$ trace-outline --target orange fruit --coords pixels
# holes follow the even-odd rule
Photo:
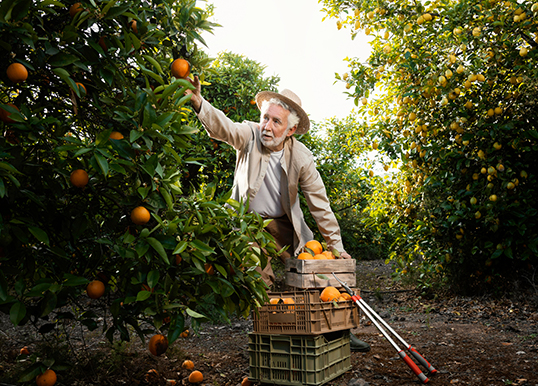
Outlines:
[[[109,137],[110,139],[119,140],[123,139],[124,137],[121,133],[116,131],[112,131]]]
[[[139,33],[138,32],[137,25],[137,21],[135,20],[131,20],[130,24],[132,29],[135,34]]]
[[[0,120],[1,120],[6,123],[12,123],[16,122],[14,120],[10,118],[10,116],[12,113],[7,111],[0,107]],[[20,111],[14,104],[8,103],[8,105]]]
[[[208,263],[204,264],[204,266],[205,270],[208,275],[213,275],[215,273],[214,268],[211,264]]]
[[[200,371],[196,370],[189,375],[188,381],[191,383],[199,383],[203,381],[203,375]]]
[[[69,13],[72,18],[76,16],[75,15],[83,10],[83,8],[80,2],[77,2],[70,6],[69,11]]]
[[[6,73],[8,77],[12,82],[16,83],[21,82],[26,80],[28,76],[28,72],[26,68],[23,64],[19,63],[13,63],[7,67]]]
[[[107,51],[106,38],[105,36],[101,36],[99,39],[98,43],[101,48],[106,52]]]
[[[190,71],[190,64],[187,60],[180,58],[173,60],[171,67],[171,72],[174,77],[179,79],[180,78],[185,78],[189,75]]]
[[[314,254],[314,255],[321,254],[323,250],[321,243],[316,240],[310,240],[312,241],[308,241],[305,245],[305,247],[311,250]]]
[[[180,334],[180,337],[185,338],[187,338],[189,335],[189,331],[188,329],[184,331]]]
[[[182,368],[184,368],[188,370],[193,370],[194,368],[194,363],[190,360],[185,360],[182,365]]]
[[[151,216],[149,211],[144,207],[143,206],[139,206],[135,208],[134,208],[131,213],[131,220],[137,225],[143,225],[147,223],[150,219]]]
[[[280,298],[271,298],[270,300],[270,304],[278,304],[280,302]]]
[[[327,259],[327,256],[322,253],[318,254],[317,254],[312,258],[317,259]]]
[[[27,346],[24,346],[24,347],[20,349],[20,354],[23,355],[29,355],[30,353],[30,352]]]
[[[181,263],[182,259],[181,255],[177,254],[175,256],[175,261],[178,266]]]
[[[291,298],[284,298],[282,299],[284,304],[295,304],[294,300]],[[293,306],[288,306],[288,309],[295,309],[295,307]]]
[[[327,259],[335,259],[335,258],[334,254],[330,251],[323,251],[322,254],[326,256]]]
[[[253,384],[253,382],[248,379],[250,378],[246,377],[242,380],[241,385],[242,386],[252,386]]]
[[[105,286],[104,283],[98,280],[94,280],[87,285],[86,291],[89,297],[93,299],[97,299],[104,295],[105,290]]]
[[[70,178],[70,182],[76,187],[81,188],[85,187],[88,183],[89,179],[88,174],[85,170],[81,169],[76,169],[71,173]]]
[[[37,386],[52,386],[56,383],[57,379],[56,373],[51,369],[47,369],[44,373],[41,374],[36,377],[36,382]]]
[[[80,89],[81,87],[84,91],[84,95],[87,94],[87,90],[85,86],[81,83],[80,82],[76,82],[76,84],[79,89],[79,93],[83,94],[82,93]]]
[[[305,252],[303,252],[299,254],[297,258],[299,259],[306,260],[312,259],[315,257],[310,254],[311,253]]]
[[[166,337],[164,335],[160,334],[156,334],[150,339],[148,347],[150,353],[156,356],[159,356],[166,352],[166,351],[168,347],[168,341]]]
[[[320,296],[320,300],[324,301],[322,302],[327,302],[332,301],[338,298],[341,294],[339,290],[332,286],[328,286],[321,292]]]
[[[151,383],[155,382],[154,381],[158,380],[159,376],[159,375],[158,371],[154,369],[151,369],[146,373],[145,378],[146,382]]]
[[[342,292],[341,295],[341,297],[345,298],[343,299],[347,301],[348,300],[352,300],[351,294],[350,296],[347,292]]]

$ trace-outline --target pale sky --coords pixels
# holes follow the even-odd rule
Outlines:
[[[210,0],[215,6],[215,17],[211,20],[223,26],[214,30],[214,35],[204,33],[203,36],[209,48],[204,50],[214,58],[220,51],[227,51],[237,54],[241,54],[266,66],[265,76],[276,75],[280,76],[279,91],[286,87],[296,93],[302,100],[302,107],[312,119],[318,122],[331,117],[343,118],[349,115],[354,106],[354,102],[343,93],[347,90],[342,82],[335,83],[335,72],[341,74],[348,71],[347,62],[343,62],[345,57],[358,57],[362,60],[367,59],[370,49],[365,36],[362,32],[352,41],[349,29],[337,30],[335,18],[322,21],[325,14],[316,0]],[[205,2],[200,2],[199,7],[205,7]]]

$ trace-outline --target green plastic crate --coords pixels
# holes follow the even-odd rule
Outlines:
[[[349,330],[345,330],[313,336],[264,334],[249,333],[248,337],[249,367],[249,379],[260,383],[279,385],[321,385],[333,379],[351,369],[350,345]]]

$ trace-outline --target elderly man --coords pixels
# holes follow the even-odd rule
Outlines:
[[[238,201],[249,202],[249,209],[265,218],[273,219],[266,229],[275,239],[278,249],[287,246],[291,247],[280,256],[283,261],[297,253],[306,242],[313,239],[313,234],[306,224],[300,206],[298,191],[300,185],[311,213],[317,224],[319,229],[329,248],[338,250],[341,258],[352,258],[344,249],[338,223],[330,207],[324,184],[315,166],[312,154],[293,134],[304,134],[309,130],[310,124],[309,118],[302,108],[300,98],[288,89],[279,93],[263,91],[256,95],[256,103],[261,112],[259,124],[254,122],[234,123],[221,112],[202,98],[200,80],[196,77],[191,81],[195,89],[187,92],[192,94],[191,104],[210,137],[223,141],[233,146],[237,153],[232,198]],[[268,288],[273,284],[275,277],[269,260],[261,275]],[[371,348],[352,334],[352,349],[359,351],[367,351]]]

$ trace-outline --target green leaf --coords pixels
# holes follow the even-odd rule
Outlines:
[[[69,273],[65,273],[63,279],[65,280],[62,284],[67,287],[76,286],[86,285],[90,282],[87,278],[79,276],[74,275]]]
[[[167,255],[161,243],[156,239],[152,237],[148,237],[146,240],[157,252],[161,257],[166,264],[170,266],[170,263]]]
[[[43,372],[46,368],[41,362],[37,362],[33,364],[30,367],[23,371],[23,372],[18,380],[18,382],[23,383],[34,381],[37,376],[43,373]]]
[[[187,308],[186,311],[187,314],[192,317],[198,319],[207,319],[207,317],[189,308]]]
[[[214,253],[214,249],[203,242],[197,239],[195,239],[189,243],[191,247],[192,247],[197,250],[202,252],[205,256],[209,254]]]
[[[105,177],[108,175],[109,168],[108,166],[108,162],[105,157],[98,153],[94,153],[94,157],[102,172]]]
[[[186,241],[182,240],[177,244],[177,245],[175,249],[172,254],[179,254],[181,253],[187,248],[188,244]]]
[[[17,300],[12,306],[10,310],[10,319],[12,323],[16,326],[23,320],[26,315],[26,309],[25,305],[21,302]]]
[[[144,301],[149,298],[152,294],[152,292],[144,290],[141,291],[137,293],[136,301]]]
[[[74,63],[79,60],[79,58],[73,55],[72,55],[65,53],[61,52],[49,58],[49,64],[54,67],[62,67],[67,66]]]
[[[155,270],[153,270],[149,272],[147,277],[147,281],[150,288],[153,288],[158,284],[160,277],[159,271]]]
[[[47,245],[49,245],[50,242],[47,233],[40,228],[33,226],[28,226],[29,231],[41,242]]]

